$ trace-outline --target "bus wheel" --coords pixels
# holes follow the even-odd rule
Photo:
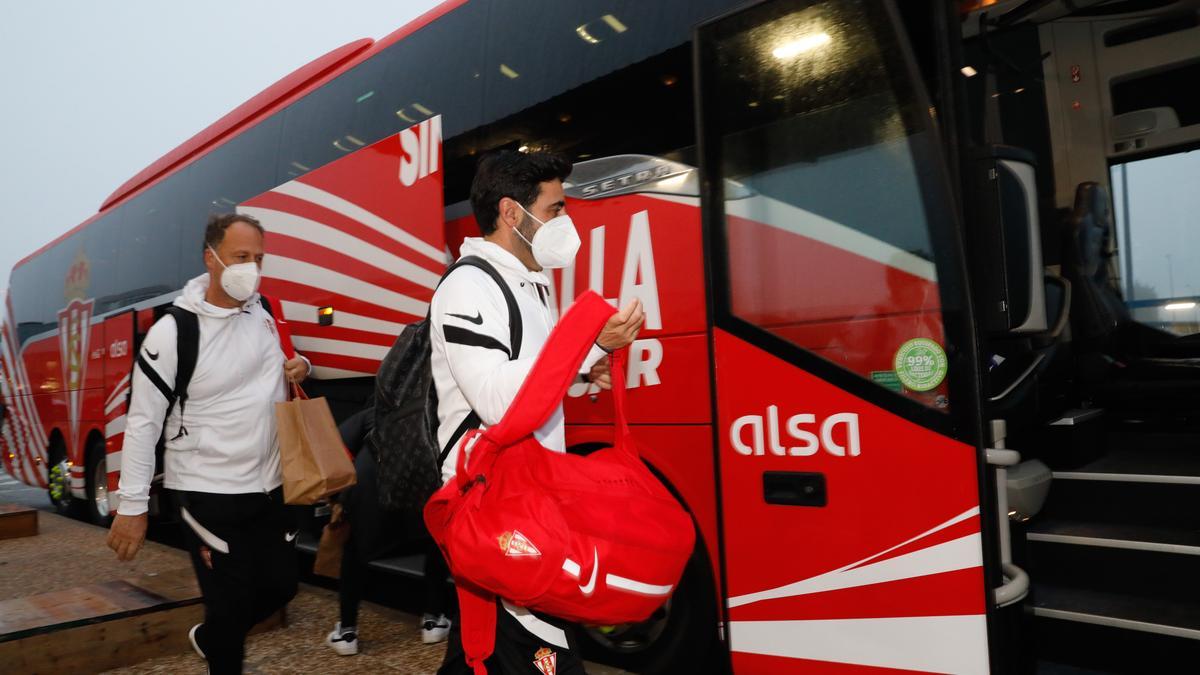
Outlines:
[[[717,636],[717,605],[707,558],[698,540],[696,550],[689,561],[678,588],[669,601],[645,622],[612,627],[585,626],[580,632],[581,651],[586,658],[645,675],[676,673],[711,673],[725,671],[724,659],[720,654]]]
[[[66,456],[66,451],[58,440],[51,443],[48,454],[48,496],[56,514],[67,516],[74,516],[78,510],[77,505],[73,499],[70,490],[70,464]]]
[[[93,524],[107,526],[111,521],[111,513],[108,496],[108,474],[105,447],[103,441],[91,443],[86,453],[87,461],[86,471],[87,513],[88,518]]]

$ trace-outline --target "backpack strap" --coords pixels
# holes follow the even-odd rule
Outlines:
[[[482,270],[488,274],[500,288],[508,308],[510,335],[510,360],[516,360],[521,350],[523,335],[523,320],[515,297],[509,285],[491,263],[479,256],[466,256],[455,262],[442,277],[443,281],[455,270],[463,266],[471,266]]]
[[[465,266],[471,266],[482,270],[488,274],[500,288],[508,308],[510,336],[509,349],[509,360],[516,360],[520,352],[523,338],[523,322],[517,301],[508,284],[491,263],[479,256],[465,256],[451,265],[443,275],[439,284],[458,268]],[[466,432],[482,426],[482,420],[475,411],[471,410],[452,434],[439,454],[438,465],[443,465],[451,450]]]
[[[164,435],[166,430],[166,422],[178,402],[181,420],[179,432],[169,440],[174,440],[189,434],[182,421],[187,399],[187,389],[194,372],[198,356],[199,342],[199,328],[198,317],[193,313],[180,307],[172,305],[166,308],[165,313],[173,317],[177,327],[177,370],[174,386],[169,386],[139,352],[137,359],[137,365],[169,402],[163,421]]]

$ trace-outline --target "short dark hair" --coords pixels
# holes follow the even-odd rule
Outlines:
[[[499,214],[499,201],[505,197],[509,197],[528,209],[538,198],[540,191],[540,183],[556,179],[565,180],[573,170],[570,161],[563,155],[551,152],[530,152],[526,153],[510,150],[501,150],[484,156],[478,163],[470,194],[470,199],[475,218],[483,235],[487,236],[494,232]]]
[[[215,251],[222,242],[228,228],[239,221],[256,228],[260,234],[265,235],[265,230],[257,219],[248,215],[236,213],[210,214],[206,227],[204,241],[205,248],[211,247]]]

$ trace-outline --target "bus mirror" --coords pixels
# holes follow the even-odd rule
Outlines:
[[[1022,334],[1044,332],[1048,327],[1045,299],[1044,274],[1038,213],[1035,162],[1033,155],[1027,151],[1006,146],[986,146],[972,156],[972,181],[965,235],[973,278],[975,306],[982,327],[990,334]]]

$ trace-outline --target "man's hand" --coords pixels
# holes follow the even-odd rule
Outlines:
[[[604,357],[595,364],[591,369],[588,375],[588,381],[602,390],[610,390],[612,386],[610,359],[609,357]]]
[[[611,316],[597,338],[596,343],[606,351],[611,352],[629,345],[635,340],[643,324],[645,317],[640,300],[636,298],[617,314]]]
[[[285,362],[284,366],[285,374],[290,382],[296,383],[300,383],[307,377],[309,370],[308,363],[302,358],[298,356]]]
[[[142,514],[133,516],[117,514],[114,518],[107,539],[107,546],[116,552],[120,561],[129,561],[133,559],[143,546],[147,529],[148,515]]]

